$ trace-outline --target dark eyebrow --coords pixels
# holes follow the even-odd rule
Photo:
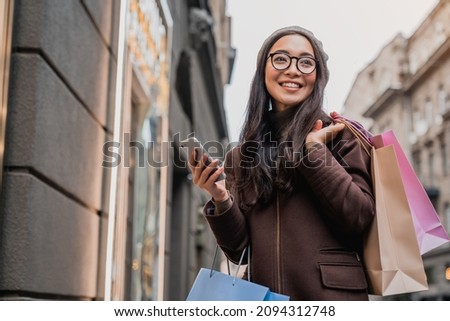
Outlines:
[[[296,57],[309,57],[315,59],[314,55],[311,54],[307,52],[304,52],[302,53],[298,56]],[[283,53],[289,55],[291,55],[289,51],[280,49],[281,50],[277,50],[273,53]]]

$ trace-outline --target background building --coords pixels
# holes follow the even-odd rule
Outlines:
[[[414,167],[437,211],[447,231],[450,231],[450,147],[450,24],[448,23],[450,14],[450,0],[441,0],[410,37],[406,38],[400,34],[395,37],[382,49],[372,62],[358,74],[345,102],[344,113],[350,117],[359,119],[376,134],[392,128]],[[428,291],[400,297],[418,300],[450,300],[450,246],[447,244],[423,256],[430,288]]]
[[[4,146],[3,175],[0,204],[0,299],[47,299],[100,300],[106,298],[122,300],[184,300],[199,267],[210,264],[215,244],[199,212],[207,196],[193,188],[177,149],[176,137],[183,138],[193,132],[203,141],[227,142],[228,135],[223,104],[223,87],[229,81],[235,52],[230,46],[230,18],[225,15],[226,1],[130,0],[122,10],[120,0],[8,0],[7,4],[13,8],[12,23],[2,35],[1,47],[2,89],[10,87],[8,96],[1,92],[2,106],[0,146]],[[126,37],[120,39],[120,27],[123,20]],[[8,21],[6,8],[0,21]],[[8,34],[12,37],[12,49],[8,45]]]
[[[169,136],[184,139],[192,132],[206,147],[211,146],[211,154],[218,145],[226,147],[228,142],[228,133],[223,101],[223,87],[229,82],[235,54],[230,45],[231,23],[229,17],[225,15],[226,1],[188,1],[183,5],[178,1],[174,0],[174,26],[173,32],[172,71],[171,107],[169,111]],[[168,292],[167,300],[184,300],[200,268],[211,265],[216,244],[203,217],[201,210],[208,199],[206,195],[193,187],[188,169],[172,165],[169,175],[170,186],[168,201],[168,213],[172,213],[168,219],[166,257],[168,261],[165,280]],[[173,157],[178,158],[175,148]]]

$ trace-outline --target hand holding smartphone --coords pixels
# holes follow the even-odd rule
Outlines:
[[[186,140],[180,141],[180,146],[185,152],[186,158],[189,159],[189,156],[194,152],[195,148],[198,152],[195,160],[197,164],[202,158],[205,153],[207,155],[207,159],[205,162],[205,166],[208,166],[213,161],[209,154],[208,154],[206,150],[201,143],[197,138],[192,136],[192,137],[187,138]],[[222,180],[226,177],[224,173],[222,173],[218,178],[216,181],[218,181]],[[215,171],[211,172],[214,173]]]

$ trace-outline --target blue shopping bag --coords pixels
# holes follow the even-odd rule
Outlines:
[[[201,268],[195,280],[186,300],[189,301],[289,301],[289,296],[271,292],[269,288],[243,279],[237,278],[237,271],[234,276],[210,269],[206,268]],[[245,249],[238,266],[238,271],[242,261],[245,251]],[[214,257],[214,261],[217,253],[217,248]]]

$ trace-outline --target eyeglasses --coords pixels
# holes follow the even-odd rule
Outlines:
[[[301,73],[306,74],[311,74],[315,70],[318,63],[316,59],[309,57],[293,57],[283,53],[276,52],[269,54],[268,59],[270,58],[273,67],[277,70],[282,71],[288,69],[292,63],[292,59],[297,59],[296,67]]]

